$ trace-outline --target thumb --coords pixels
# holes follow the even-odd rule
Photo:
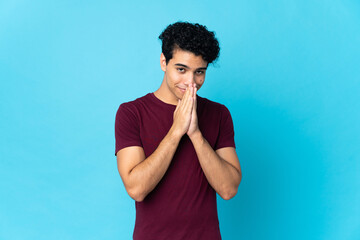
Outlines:
[[[195,94],[194,100],[192,101],[194,101],[193,104],[193,110],[192,108],[193,112],[196,112],[197,108],[197,98]]]
[[[180,100],[179,98],[176,106],[175,112],[179,109],[181,101]]]

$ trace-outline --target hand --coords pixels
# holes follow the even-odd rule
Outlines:
[[[193,95],[194,103],[192,108],[191,117],[190,125],[187,132],[187,134],[191,139],[191,136],[195,133],[199,131],[198,123],[197,112],[197,99],[196,95],[197,91],[196,84],[194,84],[193,87]]]
[[[192,112],[193,110],[194,100],[193,95],[194,97],[194,89],[193,85],[190,85],[186,90],[183,96],[182,100],[178,100],[178,103],[173,116],[173,123],[172,128],[176,133],[181,135],[182,136],[186,133],[188,132],[191,121]]]

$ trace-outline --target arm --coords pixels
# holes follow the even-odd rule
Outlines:
[[[187,132],[188,135],[193,144],[201,166],[204,173],[209,183],[213,188],[223,199],[228,200],[235,196],[242,177],[240,164],[234,147],[224,147],[214,151],[202,134],[198,126],[198,123],[196,109],[196,88],[194,94],[195,98],[191,115],[191,123]]]
[[[181,137],[179,138],[171,129],[160,143],[158,147],[149,157],[145,159],[145,154],[142,147],[134,146],[125,148],[118,151],[117,158],[118,170],[128,193],[135,201],[141,201],[146,197],[148,193],[152,191],[163,177],[170,164]]]
[[[199,130],[196,134],[192,135],[191,140],[193,144],[203,171],[209,183],[214,189],[223,199],[228,200],[235,196],[242,177],[240,164],[234,147],[227,147],[219,149],[215,152],[206,140],[202,135]]]
[[[128,194],[136,201],[142,201],[156,186],[160,181],[166,172],[170,164],[181,138],[186,132],[189,127],[193,102],[192,97],[193,92],[189,88],[184,95],[183,100],[179,101],[175,110],[173,124],[168,133],[160,143],[156,150],[148,157],[146,158],[142,147],[135,146],[123,148],[117,152],[117,156],[118,170]]]

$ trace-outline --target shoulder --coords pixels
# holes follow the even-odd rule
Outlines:
[[[142,107],[143,107],[149,98],[150,93],[147,94],[134,100],[129,101],[121,103],[118,109],[118,113],[120,111],[125,111],[136,112]]]
[[[121,107],[139,107],[137,106],[141,105],[149,99],[150,95],[150,93],[147,94],[141,97],[137,98],[134,100],[129,101],[121,103],[120,106]]]
[[[147,99],[149,98],[149,94],[145,94],[147,95],[137,98],[137,99],[121,103],[116,113],[116,118],[118,122],[118,119],[128,119],[131,121],[138,122],[141,118],[141,114],[143,110],[146,105]]]
[[[228,108],[223,104],[213,101],[203,97],[198,96],[198,104],[202,106],[201,107],[207,110],[214,111],[218,112],[216,113],[221,113],[225,111],[225,112],[229,112]]]

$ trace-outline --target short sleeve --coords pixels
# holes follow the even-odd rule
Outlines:
[[[136,113],[136,109],[131,108],[124,103],[120,105],[116,114],[115,125],[115,156],[118,151],[126,147],[133,146],[142,146],[140,135],[140,125],[139,118]]]
[[[228,109],[223,105],[222,104],[221,113],[221,117],[218,137],[215,146],[215,150],[225,147],[234,147],[235,149],[234,130],[233,123],[231,115]]]

